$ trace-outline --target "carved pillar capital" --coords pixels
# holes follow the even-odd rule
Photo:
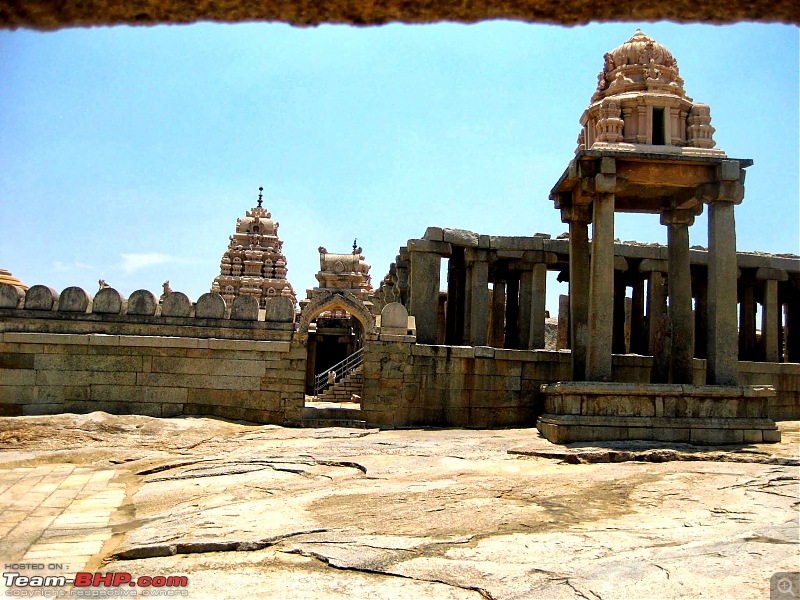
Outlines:
[[[695,215],[692,211],[686,210],[665,209],[661,213],[660,221],[662,225],[685,225],[690,226],[694,223]]]

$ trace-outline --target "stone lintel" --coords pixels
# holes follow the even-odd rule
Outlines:
[[[755,278],[759,280],[775,280],[783,282],[788,280],[788,275],[785,270],[767,267],[761,267],[756,270]]]
[[[489,253],[485,250],[479,249],[469,248],[465,250],[464,259],[465,257],[465,264],[469,265],[478,262],[488,262],[489,257]]]
[[[489,236],[490,240],[490,248],[498,251],[521,251],[542,250],[544,237],[538,236]]]
[[[408,240],[407,248],[409,253],[418,252],[424,252],[438,254],[444,256],[450,256],[452,253],[452,245],[448,243],[432,241],[418,239],[416,240]]]
[[[668,272],[668,260],[644,259],[639,265],[639,272],[644,273],[657,272],[664,273]]]
[[[497,250],[494,255],[499,259],[504,259],[521,260],[526,253],[522,250]]]

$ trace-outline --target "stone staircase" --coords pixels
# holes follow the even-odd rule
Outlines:
[[[324,402],[347,403],[352,402],[352,395],[355,394],[361,397],[363,393],[363,368],[359,366],[349,373],[347,376],[326,389],[317,397],[317,401]]]
[[[363,392],[363,372],[360,365],[350,372],[347,376],[325,390],[316,399],[314,403],[317,406],[306,406],[303,410],[301,426],[306,427],[342,427],[366,429],[366,421],[361,419],[361,410],[355,406],[349,407],[343,407],[337,405],[352,403],[353,394],[361,396]],[[331,407],[324,406],[325,403],[331,403]]]
[[[302,427],[314,428],[331,427],[342,427],[358,429],[366,429],[366,421],[361,419],[361,413],[360,409],[350,408],[322,408],[305,406],[303,410],[301,424]]]

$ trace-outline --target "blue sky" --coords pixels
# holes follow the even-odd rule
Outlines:
[[[194,299],[209,289],[237,218],[254,205],[261,184],[266,206],[279,222],[292,283],[301,298],[315,282],[320,244],[332,251],[348,251],[357,236],[378,283],[404,242],[421,236],[429,225],[464,228],[495,235],[559,234],[566,230],[547,195],[573,155],[581,115],[594,91],[605,53],[627,40],[638,27],[673,51],[690,98],[711,105],[716,144],[731,156],[756,160],[748,171],[745,202],[737,209],[738,249],[799,253],[798,130],[798,28],[778,25],[691,26],[629,23],[566,28],[503,22],[472,25],[292,28],[281,24],[261,24],[96,28],[45,33],[0,31],[0,264],[28,284],[44,283],[58,290],[78,284],[93,292],[100,277],[126,294],[143,287],[158,292],[164,279]],[[666,232],[656,216],[617,216],[616,238],[666,243]],[[706,221],[703,215],[691,230],[691,243],[706,245]]]

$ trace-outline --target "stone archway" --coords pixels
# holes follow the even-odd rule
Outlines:
[[[360,350],[363,346],[364,334],[376,332],[375,319],[365,303],[349,291],[324,290],[320,292],[302,309],[298,322],[298,334],[306,339],[307,357],[307,364],[305,384],[307,396],[318,396],[331,376],[338,383],[360,364]],[[330,314],[339,310],[347,314],[346,320],[342,319],[342,315]],[[316,322],[316,327],[312,328],[312,322]],[[339,393],[338,389],[329,396]]]
[[[312,299],[302,310],[300,315],[298,333],[303,334],[308,334],[310,323],[323,312],[335,309],[345,310],[359,320],[363,327],[365,333],[375,333],[375,319],[365,305],[350,292],[339,292],[323,291]]]

